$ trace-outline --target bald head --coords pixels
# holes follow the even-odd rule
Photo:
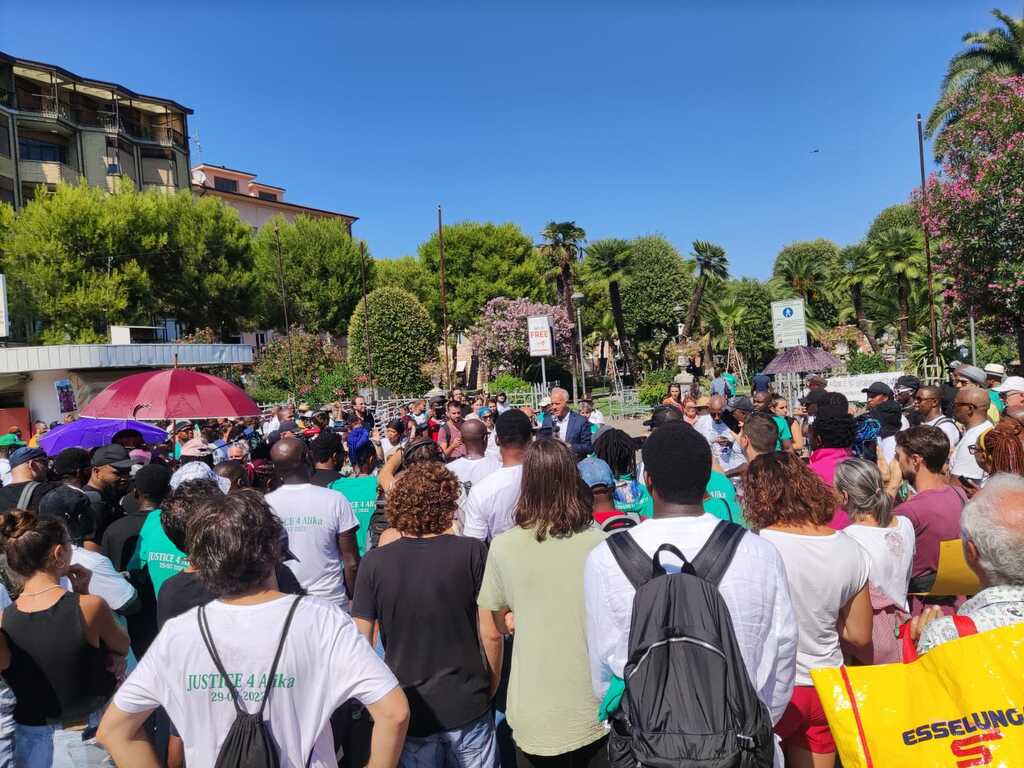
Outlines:
[[[472,458],[478,458],[484,455],[486,449],[487,435],[487,429],[485,424],[479,419],[473,419],[465,421],[461,428],[461,434],[463,443],[466,448],[467,454]]]
[[[721,411],[727,406],[727,401],[725,397],[721,395],[715,395],[710,398],[709,409]]]
[[[991,402],[987,390],[974,386],[968,386],[958,389],[954,403],[954,418],[968,428],[974,427],[984,422],[987,418],[987,412]]]
[[[296,438],[282,438],[275,443],[271,449],[270,454],[271,461],[273,462],[276,476],[286,482],[303,482],[308,478],[309,466],[306,460],[306,444]]]

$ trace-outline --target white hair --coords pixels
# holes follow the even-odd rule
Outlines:
[[[886,492],[880,471],[875,463],[856,457],[844,460],[836,466],[833,483],[836,490],[847,495],[849,500],[846,506],[846,512],[856,514],[869,515],[883,528],[887,528],[892,518],[893,499]]]
[[[1000,473],[987,480],[984,486],[964,508],[961,518],[961,533],[964,541],[973,541],[979,553],[979,566],[987,576],[990,585],[1024,585],[1024,477],[1008,473]]]
[[[569,393],[566,389],[559,387],[555,387],[550,390],[549,396],[553,396],[556,393],[560,393],[567,401],[569,398]]]

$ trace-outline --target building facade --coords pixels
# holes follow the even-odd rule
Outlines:
[[[255,229],[259,229],[275,215],[280,215],[289,221],[300,215],[316,218],[330,218],[339,220],[351,237],[352,224],[359,218],[347,214],[309,207],[284,201],[286,189],[256,181],[256,174],[209,164],[199,164],[192,169],[192,190],[195,197],[216,196],[238,211],[241,218]]]
[[[82,177],[90,185],[112,191],[122,176],[130,179],[138,190],[155,189],[171,192],[190,188],[187,116],[193,111],[171,100],[138,94],[121,85],[79,76],[57,66],[19,58],[0,52],[0,201],[22,207],[40,187],[52,190],[59,183],[77,183]]]

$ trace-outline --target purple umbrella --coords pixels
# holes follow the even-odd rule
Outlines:
[[[78,447],[87,449],[108,444],[116,433],[125,429],[138,430],[145,442],[151,444],[164,442],[168,436],[166,431],[147,423],[131,420],[114,420],[82,417],[68,424],[61,425],[51,430],[39,439],[40,446],[50,457],[67,448]]]
[[[763,369],[766,374],[782,374],[816,372],[828,370],[839,365],[840,361],[832,355],[823,349],[805,346],[793,346],[781,352]]]

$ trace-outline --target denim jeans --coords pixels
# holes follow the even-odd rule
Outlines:
[[[103,768],[114,765],[105,750],[96,743],[94,737],[83,741],[83,730],[66,730],[57,725],[31,726],[16,724],[14,732],[14,756],[16,768]],[[89,716],[88,725],[94,730],[99,721],[100,711]]]
[[[497,768],[499,763],[493,715],[489,711],[482,716],[458,729],[436,733],[426,737],[407,737],[399,762],[399,768]]]
[[[15,723],[13,717],[15,698],[13,692],[5,685],[0,685],[0,768],[15,768],[14,740],[15,734]]]

